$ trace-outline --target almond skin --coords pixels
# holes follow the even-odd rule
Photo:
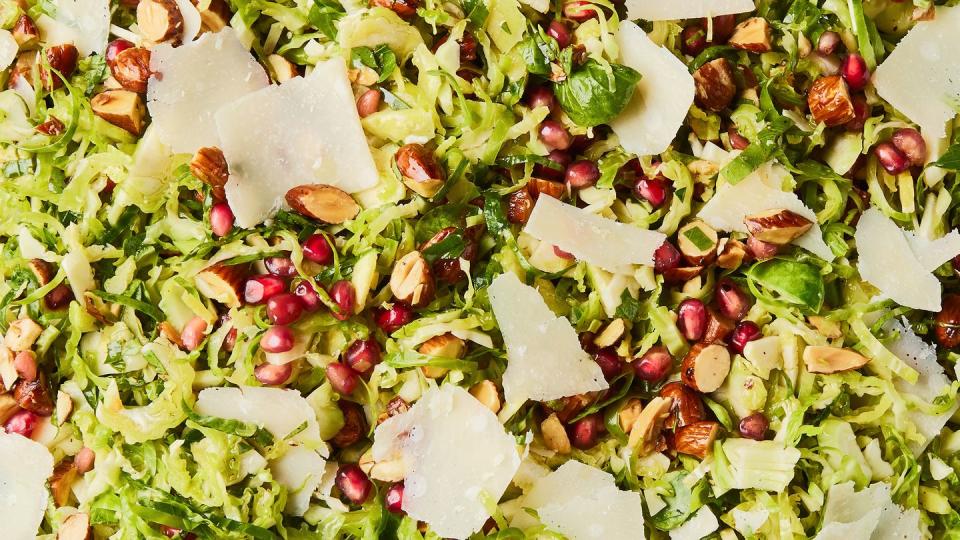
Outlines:
[[[39,133],[49,136],[59,136],[65,131],[65,125],[60,120],[53,116],[50,116],[46,121],[36,126],[35,130]]]
[[[788,209],[773,209],[757,214],[746,216],[744,222],[750,234],[757,239],[769,243],[779,245],[786,245],[806,233],[813,225],[810,220]]]
[[[718,243],[718,235],[714,229],[702,221],[697,220],[684,225],[678,232],[678,246],[686,261],[694,266],[701,266],[709,264],[716,258]],[[693,236],[705,244],[703,248],[690,238]]]
[[[828,127],[840,126],[854,119],[856,115],[846,82],[838,75],[832,75],[818,78],[811,87],[808,93],[808,106],[815,121],[824,123]]]
[[[680,382],[675,381],[666,384],[660,389],[659,396],[672,398],[671,417],[667,422],[665,427],[672,429],[704,420],[706,416],[704,404],[698,393]]]
[[[720,249],[716,262],[717,266],[721,268],[732,270],[736,269],[740,267],[747,255],[746,250],[746,246],[738,240],[730,238],[723,245]]]
[[[148,41],[153,43],[170,42],[175,45],[181,44],[182,40],[184,22],[182,14],[174,0],[140,0],[136,11],[138,28],[141,35]]]
[[[55,272],[52,264],[41,259],[33,259],[28,263],[31,271],[37,279],[38,283],[42,286],[48,284],[54,276]]]
[[[533,198],[527,190],[519,190],[507,196],[506,218],[512,223],[519,224],[525,224],[529,218],[534,206],[534,202]]]
[[[698,106],[713,112],[720,112],[730,105],[736,94],[736,86],[729,62],[724,58],[718,58],[703,65],[694,72],[693,76],[695,83],[695,100]]]
[[[222,201],[226,199],[224,187],[229,177],[228,164],[222,151],[216,147],[203,147],[196,152],[189,165],[191,173],[200,180],[211,187],[211,192],[215,200]]]
[[[66,506],[70,499],[72,485],[79,477],[79,472],[74,463],[73,458],[67,457],[60,461],[55,468],[50,480],[50,485],[56,507]]]
[[[18,381],[14,387],[13,396],[17,403],[20,407],[45,417],[52,415],[54,408],[54,403],[47,385],[45,376],[41,372],[36,379],[29,381],[22,379]]]
[[[77,512],[68,516],[60,527],[57,533],[57,540],[87,540],[92,537],[92,532],[90,526],[90,518],[87,513]]]
[[[717,344],[696,343],[690,350],[681,363],[681,379],[683,383],[695,390],[704,393],[709,393],[718,389],[723,383],[729,373],[731,365],[731,360],[729,352],[725,346]]]
[[[146,93],[148,80],[151,74],[150,65],[151,54],[149,50],[141,47],[134,47],[121,51],[110,65],[111,74],[124,89],[141,94]]]
[[[545,194],[560,200],[566,192],[566,186],[564,183],[538,178],[531,178],[526,186],[527,190],[535,201],[541,194]]]
[[[702,340],[704,344],[723,343],[735,327],[735,323],[728,318],[708,308],[707,313],[707,326]]]
[[[104,120],[125,130],[134,135],[142,135],[145,123],[145,106],[139,94],[128,90],[107,90],[93,97],[91,101],[91,106],[94,113]]]
[[[359,213],[360,207],[351,196],[342,190],[333,186],[318,184],[309,184],[295,187],[286,192],[285,200],[297,212],[308,217],[330,224],[339,224],[354,218]]]
[[[11,32],[21,51],[24,51],[36,48],[40,40],[39,30],[33,20],[28,15],[21,15],[16,22]]]
[[[688,267],[683,267],[668,269],[663,272],[664,279],[667,284],[679,284],[684,283],[698,276],[703,269],[703,266],[690,266]]]
[[[711,451],[715,440],[720,430],[720,423],[713,421],[700,421],[678,428],[675,433],[673,439],[673,447],[679,453],[693,456],[703,460]]]
[[[735,27],[734,32],[728,41],[728,44],[733,47],[751,52],[758,53],[769,52],[771,49],[771,29],[767,20],[762,17],[752,17],[742,22]]]
[[[426,305],[432,300],[435,288],[434,282],[430,267],[419,251],[412,251],[396,262],[390,278],[390,289],[396,299],[413,307],[422,307]]]
[[[404,185],[424,197],[431,198],[441,189],[445,181],[445,175],[432,152],[420,144],[406,144],[398,150],[395,157],[398,168],[403,178]]]
[[[205,296],[230,308],[241,307],[242,303],[244,285],[249,269],[244,265],[224,265],[218,263],[203,270],[196,275],[194,280],[198,291]]]
[[[821,373],[828,374],[857,369],[867,364],[870,359],[850,349],[828,346],[806,346],[803,352],[803,359],[808,371],[812,373]]]
[[[51,69],[60,74],[52,73],[46,69],[40,69],[40,75],[44,88],[50,90],[61,88],[63,85],[63,79],[68,79],[76,69],[79,56],[77,48],[71,44],[62,44],[46,48],[45,55]]]
[[[935,316],[935,336],[938,343],[945,348],[952,349],[960,345],[960,295],[953,294],[949,294],[943,297],[941,311]]]

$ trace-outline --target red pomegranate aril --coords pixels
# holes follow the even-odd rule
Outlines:
[[[817,51],[821,54],[826,55],[830,55],[835,53],[842,42],[841,37],[837,32],[831,31],[825,31],[819,38],[817,46]]]
[[[707,313],[705,305],[700,299],[690,298],[681,302],[678,308],[678,317],[677,324],[680,331],[688,341],[699,341],[703,336],[705,332],[707,323]]]
[[[295,340],[294,332],[288,327],[281,325],[275,325],[270,328],[261,336],[260,343],[261,348],[266,352],[271,353],[282,353],[290,351],[293,347]]]
[[[609,380],[621,373],[623,362],[613,347],[606,347],[599,350],[594,356],[595,362],[600,366],[605,378]]]
[[[641,380],[649,382],[654,382],[659,381],[666,377],[670,371],[673,365],[673,357],[665,347],[661,346],[652,347],[638,359],[634,360],[633,365],[635,375]]]
[[[411,307],[401,303],[397,302],[388,308],[382,308],[377,311],[375,315],[375,322],[385,333],[391,334],[404,326],[413,320],[414,313]]]
[[[294,293],[300,300],[304,311],[309,312],[315,312],[322,306],[322,302],[318,293],[314,287],[307,281],[300,281],[294,289]]]
[[[268,317],[274,324],[285,325],[293,323],[300,318],[303,312],[303,304],[299,296],[292,293],[282,293],[269,298],[266,305],[266,312]]]
[[[275,295],[280,294],[286,291],[287,285],[286,281],[279,277],[271,275],[260,275],[249,278],[246,282],[244,289],[244,299],[246,303],[257,305],[265,302]]]
[[[198,349],[206,336],[205,332],[208,325],[205,319],[195,316],[185,324],[183,329],[180,334],[181,341],[185,349],[189,351],[194,351]]]
[[[553,20],[548,26],[547,31],[547,35],[555,39],[557,42],[560,49],[566,48],[571,43],[571,33],[569,27],[561,21]]]
[[[340,394],[345,395],[351,394],[357,385],[359,377],[356,371],[343,363],[333,362],[326,366],[326,376],[334,390]]]
[[[8,433],[21,435],[25,437],[30,438],[37,425],[39,419],[38,415],[25,409],[21,409],[10,417],[4,424],[4,430]]]
[[[363,340],[358,340],[354,342],[349,346],[344,355],[347,364],[358,373],[363,374],[367,373],[376,365],[380,363],[382,356],[381,348],[377,342],[371,338]]]
[[[873,149],[880,165],[889,173],[893,175],[899,174],[907,170],[910,166],[910,161],[905,154],[898,149],[892,142],[884,142],[879,144]]]
[[[20,378],[27,381],[32,381],[37,378],[38,370],[35,354],[31,351],[21,351],[14,357],[13,365]]]
[[[551,111],[553,110],[556,105],[556,100],[552,91],[547,86],[539,86],[531,90],[527,98],[527,104],[532,109],[539,107],[545,107]]]
[[[212,232],[218,237],[223,237],[229,234],[233,228],[234,224],[234,215],[227,202],[221,202],[213,205],[210,210],[209,217]]]
[[[927,161],[927,151],[925,141],[918,130],[911,128],[901,128],[894,133],[891,139],[892,144],[905,155],[913,166],[921,166]]]
[[[599,413],[595,413],[579,420],[572,424],[570,428],[570,436],[571,444],[576,448],[583,450],[593,447],[598,441],[604,430],[603,419]]]
[[[746,343],[762,338],[762,333],[758,325],[751,321],[741,321],[734,329],[729,339],[730,345],[730,349],[737,354],[743,354]]]
[[[539,129],[539,139],[551,150],[566,150],[571,146],[573,139],[569,132],[560,122],[547,119],[542,122]]]
[[[288,257],[283,257],[277,256],[264,259],[264,266],[269,273],[280,277],[292,277],[297,275],[297,270],[292,260]]]
[[[74,464],[80,474],[84,474],[94,468],[96,456],[94,451],[88,447],[82,447],[74,458]]]
[[[728,130],[728,135],[731,147],[736,150],[744,150],[749,146],[750,142],[747,138],[739,134],[738,130],[732,126]]]
[[[854,53],[850,53],[844,60],[841,66],[841,75],[852,91],[860,91],[866,87],[870,78],[870,73],[866,63],[861,55]]]
[[[356,297],[355,290],[351,282],[346,280],[342,280],[334,283],[329,290],[329,295],[340,310],[333,312],[334,317],[341,321],[349,318],[353,313]]]
[[[262,385],[273,386],[280,385],[286,382],[290,377],[292,373],[293,367],[291,363],[279,365],[266,363],[258,366],[254,369],[254,376]]]
[[[730,15],[724,15],[712,17],[711,39],[710,43],[716,45],[726,43],[733,34],[737,24],[736,15],[728,14]],[[707,22],[704,18],[702,27],[707,28]]]
[[[692,24],[685,27],[681,34],[681,49],[684,54],[691,56],[698,56],[705,48],[707,43],[706,38],[706,30],[699,24]]]
[[[308,260],[323,265],[328,265],[334,261],[334,250],[325,236],[321,234],[317,233],[307,238],[303,246],[303,255]]]
[[[735,321],[741,320],[747,313],[752,305],[749,298],[732,280],[726,279],[722,279],[718,285],[715,292],[715,300],[722,315]]]
[[[564,177],[566,168],[568,167],[572,160],[568,152],[561,150],[553,150],[545,157],[559,167],[557,169],[540,164],[535,164],[533,172],[535,177],[553,180],[557,180],[562,181]]]
[[[563,8],[563,13],[565,17],[578,22],[583,22],[597,16],[596,12],[590,3],[584,0],[571,0],[564,3]]]
[[[335,484],[351,503],[358,505],[363,504],[369,496],[372,490],[373,485],[371,481],[359,466],[355,464],[346,464],[341,466],[337,472],[335,479]]]
[[[769,421],[763,413],[758,412],[743,418],[739,423],[738,430],[742,437],[755,440],[764,440],[766,437],[766,433],[769,427]]]
[[[222,345],[223,350],[227,352],[232,352],[235,346],[238,333],[237,328],[232,328],[226,335]]]
[[[565,175],[565,181],[572,189],[580,189],[590,187],[596,184],[601,175],[600,171],[596,163],[590,160],[579,160],[572,163],[567,169]]]
[[[119,54],[125,50],[132,48],[135,46],[132,42],[124,39],[117,39],[110,42],[107,46],[105,53],[105,59],[108,65],[112,65]]]
[[[384,498],[385,504],[389,512],[396,514],[403,514],[402,506],[404,487],[404,483],[397,483],[390,486],[386,492]]]
[[[859,132],[863,130],[866,122],[869,118],[871,110],[864,96],[860,95],[856,95],[852,97],[852,103],[855,115],[853,119],[848,122],[844,125],[845,129],[850,132]]]
[[[567,260],[575,260],[575,256],[571,253],[565,251],[554,245],[553,250],[554,254],[558,257]]]
[[[65,308],[75,299],[71,288],[66,284],[61,283],[44,296],[44,305],[48,310],[55,311]]]
[[[769,259],[777,255],[779,249],[778,245],[762,241],[752,236],[747,237],[746,245],[747,249],[752,257],[760,261]]]
[[[195,540],[197,536],[192,533],[188,533],[184,534],[182,530],[177,528],[164,525],[160,525],[159,528],[161,533],[165,536],[169,538],[179,538],[183,540]],[[121,0],[122,4],[128,0]]]
[[[633,193],[636,198],[648,201],[655,209],[661,207],[666,201],[670,192],[670,185],[668,181],[660,176],[653,178],[649,178],[643,177],[636,180],[633,189]]]
[[[679,267],[682,255],[678,249],[669,241],[665,241],[654,253],[654,270],[658,273],[662,273]]]

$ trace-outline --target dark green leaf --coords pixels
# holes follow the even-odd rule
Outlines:
[[[117,303],[129,307],[146,315],[157,322],[161,322],[166,319],[162,311],[154,305],[149,303],[138,300],[126,295],[122,295],[114,294],[103,291],[91,291],[94,295],[99,297],[108,302]]]
[[[943,155],[935,162],[930,165],[954,171],[960,171],[960,143],[951,145]]]
[[[631,321],[636,320],[640,314],[642,305],[638,299],[634,299],[629,292],[626,288],[621,295],[621,304],[617,307],[615,315],[616,317]]]
[[[519,52],[526,64],[528,71],[540,75],[549,75],[551,71],[550,63],[558,58],[559,52],[556,41],[545,34],[542,28],[536,27],[530,31],[529,35],[519,46]]]
[[[336,22],[347,14],[341,4],[335,0],[315,0],[308,14],[308,21],[330,40],[336,40],[338,32]]]
[[[593,60],[589,60],[582,67],[568,75],[567,79],[555,86],[555,94],[562,108],[575,123],[581,126],[588,127],[607,123],[616,117],[630,102],[641,75],[631,68],[618,64],[610,64],[610,69]]]
[[[814,312],[818,312],[824,301],[824,285],[823,278],[818,268],[812,265],[789,260],[774,259],[754,265],[747,273],[748,278],[765,288],[775,292],[785,301],[805,307]]]
[[[668,531],[676,528],[683,524],[687,519],[703,505],[703,498],[707,485],[705,481],[701,480],[691,488],[687,486],[685,479],[689,473],[679,471],[670,473],[669,482],[674,494],[662,497],[667,506],[651,517],[651,524],[656,528],[663,531]]]
[[[423,250],[423,255],[425,259],[431,263],[439,259],[456,259],[462,254],[465,248],[465,243],[461,233],[455,232],[447,236],[440,241]]]
[[[493,236],[498,237],[503,230],[509,230],[509,224],[506,217],[500,197],[496,192],[488,192],[484,194],[484,216],[487,227]]]

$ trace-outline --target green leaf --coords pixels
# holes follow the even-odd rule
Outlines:
[[[519,44],[518,49],[519,53],[524,60],[529,72],[541,75],[549,75],[551,71],[550,63],[558,58],[559,53],[555,39],[549,39],[542,29],[538,27],[530,32],[530,34],[524,41]]]
[[[384,82],[395,70],[397,66],[395,54],[389,46],[385,44],[381,44],[374,49],[364,46],[351,48],[351,63],[354,68],[367,67],[375,71],[379,74],[378,82]]]
[[[930,165],[953,171],[960,171],[960,143],[951,145],[943,155],[935,162]]]
[[[463,0],[462,4],[466,19],[469,21],[471,26],[475,28],[483,28],[489,13],[485,0]]]
[[[824,294],[824,287],[823,278],[818,268],[812,265],[789,260],[775,259],[756,264],[748,271],[748,277],[756,283],[776,293],[785,301],[805,307],[812,311],[817,312],[823,304]]]
[[[336,22],[347,14],[341,4],[335,0],[315,0],[308,14],[308,21],[330,40],[336,40],[338,32]]]
[[[165,318],[163,312],[154,305],[138,300],[126,295],[113,294],[103,291],[96,290],[90,292],[108,302],[117,303],[129,307],[146,315],[157,322],[162,322]]]
[[[621,293],[621,303],[617,308],[615,314],[616,317],[632,321],[637,319],[641,311],[642,305],[638,299],[634,299],[627,288]]]
[[[641,75],[631,68],[618,64],[610,64],[609,68],[591,59],[578,70],[568,75],[567,79],[555,86],[555,94],[562,108],[575,123],[581,126],[588,127],[610,122],[627,106],[631,99]]]
[[[457,259],[463,252],[466,245],[462,234],[458,232],[454,232],[436,243],[423,250],[423,255],[425,259],[431,263],[440,259]]]

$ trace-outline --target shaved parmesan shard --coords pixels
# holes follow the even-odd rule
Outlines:
[[[960,60],[955,52],[960,48],[960,8],[937,7],[933,20],[918,22],[875,71],[873,81],[879,95],[921,127],[929,137],[940,138],[947,136],[946,123],[957,115],[956,107],[960,100]]]
[[[904,509],[892,501],[890,484],[881,482],[875,483],[856,493],[853,481],[832,486],[829,490],[823,516],[823,527],[815,540],[918,540],[923,537],[920,526],[920,512],[915,509]]]
[[[552,530],[561,533],[571,540],[643,540],[644,526],[642,496],[638,492],[622,491],[617,487],[613,475],[575,460],[569,460],[555,471],[535,482],[531,490],[522,500],[522,507],[536,510],[542,523]]]
[[[492,308],[506,346],[508,362],[502,379],[506,403],[518,406],[528,399],[545,401],[608,388],[607,383],[599,366],[581,347],[577,333],[566,318],[557,316],[550,310],[537,290],[524,284],[513,273],[506,273],[495,278],[488,290]]]
[[[223,106],[269,85],[268,75],[230,28],[215,34],[207,33],[195,41],[175,48],[168,44],[156,45],[151,52],[151,69],[154,74],[148,81],[147,106],[162,141],[177,153],[192,153],[201,147],[221,145],[213,115]],[[266,124],[251,122],[245,127],[250,132],[261,133]]]
[[[250,227],[262,222],[281,205],[287,191],[297,185],[316,183],[334,185],[351,194],[377,185],[378,173],[362,128],[343,59],[336,58],[318,64],[308,77],[298,77],[247,96],[224,107],[216,115],[217,128],[231,173],[226,189],[227,199],[240,227]]]
[[[56,12],[54,18],[43,14],[36,20],[43,42],[48,45],[71,43],[75,46],[82,57],[94,54],[104,54],[109,36],[110,28],[110,0],[58,0],[54,3]]]
[[[200,13],[190,0],[175,0],[183,18],[183,30],[182,41],[185,43],[192,41],[200,32],[202,22]]]
[[[912,249],[907,233],[899,227],[879,210],[871,207],[863,213],[857,225],[855,239],[858,252],[858,269],[862,278],[878,288],[882,294],[903,306],[930,311],[939,311],[941,306],[941,285],[938,279],[920,262]],[[929,265],[940,257],[933,255],[923,255],[925,262]]]
[[[562,202],[550,196],[539,197],[524,230],[528,234],[575,256],[578,260],[582,260],[614,273],[633,273],[632,265],[653,265],[653,254],[667,238],[663,233],[642,229],[636,226],[615,221]]]
[[[323,480],[326,466],[326,461],[314,450],[299,446],[289,447],[282,456],[271,463],[270,468],[274,479],[286,487],[288,491],[285,512],[291,515],[300,516],[305,514],[309,506],[309,501]]]
[[[953,258],[960,253],[960,231],[952,230],[946,235],[937,239],[931,240],[918,236],[913,231],[905,231],[906,236],[912,250],[921,266],[927,271],[932,272]]]
[[[697,18],[742,13],[754,10],[753,0],[673,0],[669,1],[657,0],[626,0],[628,19],[643,19],[651,21]]]
[[[16,57],[19,49],[19,45],[11,33],[6,30],[0,30],[0,70],[5,69],[11,65]],[[23,77],[17,77],[17,80],[26,79]]]
[[[490,516],[483,502],[485,496],[496,502],[500,499],[520,465],[520,455],[513,437],[506,432],[493,413],[465,390],[453,385],[429,389],[407,412],[390,418],[376,428],[372,450],[373,460],[401,460],[405,467],[404,493],[402,507],[412,518],[426,522],[438,536],[462,539],[479,530]]]
[[[717,193],[705,204],[698,214],[701,219],[716,229],[726,231],[748,232],[743,220],[746,216],[777,208],[790,210],[812,221],[813,225],[809,231],[794,241],[796,245],[828,261],[832,261],[835,256],[823,240],[822,233],[817,222],[816,214],[810,208],[806,207],[795,193],[782,190],[783,181],[789,179],[789,172],[779,164],[768,162],[735,185],[726,185],[718,189]]]
[[[632,22],[624,21],[620,26],[617,38],[622,63],[636,70],[643,76],[638,83],[635,94],[625,110],[609,124],[617,135],[623,148],[638,155],[649,155],[660,154],[668,148],[681,126],[694,99],[695,88],[694,81],[685,64],[667,49],[652,42],[645,32]],[[658,4],[672,4],[658,0]]]
[[[699,540],[708,536],[719,528],[719,522],[714,514],[708,506],[702,506],[697,512],[679,527],[670,531],[670,536],[671,540]]]
[[[0,518],[5,538],[14,539],[35,538],[47,507],[48,493],[45,485],[47,480],[53,473],[53,458],[49,451],[42,445],[18,434],[8,434],[0,432]]]
[[[308,402],[298,391],[276,388],[243,386],[238,388],[224,387],[206,388],[199,393],[195,408],[198,413],[205,415],[251,423],[267,430],[276,438],[284,439],[305,423],[306,427],[293,436],[290,440],[303,443],[322,444],[315,411]]]

